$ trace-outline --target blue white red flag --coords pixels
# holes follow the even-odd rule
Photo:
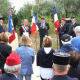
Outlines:
[[[15,38],[15,33],[13,24],[12,17],[12,13],[13,9],[11,8],[9,8],[9,13],[8,20],[8,24],[9,28],[8,26],[8,32],[12,33],[11,34],[11,36],[9,38],[9,43],[11,43],[16,37]]]
[[[39,30],[36,17],[34,12],[33,14],[32,20],[31,31],[31,37],[35,32],[35,31]]]
[[[53,10],[54,16],[54,21],[56,33],[58,33],[58,27],[60,26],[59,23],[59,22],[56,10],[55,5],[54,6]]]

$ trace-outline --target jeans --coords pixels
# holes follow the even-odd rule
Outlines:
[[[31,80],[31,74],[21,75],[23,74],[18,74],[17,78],[20,80],[24,80],[23,77],[24,75],[25,79],[26,80]]]

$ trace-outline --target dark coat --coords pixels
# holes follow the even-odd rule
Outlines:
[[[39,29],[40,37],[45,37],[43,36],[48,35],[48,31],[50,27],[49,28],[49,23],[45,22],[45,28],[43,29],[41,25],[41,21],[38,25]],[[47,25],[47,30],[46,28]]]
[[[52,58],[54,52],[56,51],[54,49],[50,49],[52,50],[48,53],[50,54],[46,54],[44,50],[44,48],[42,48],[38,50],[37,57],[37,66],[40,66],[46,68],[52,68],[53,61],[52,63],[53,56]]]
[[[80,67],[70,67],[70,68],[67,75],[72,78],[74,77],[79,79],[80,80]]]
[[[72,78],[67,75],[54,75],[54,77],[50,80],[79,80],[76,78]]]
[[[21,26],[20,28],[20,36],[22,36],[24,31],[23,30]],[[27,32],[30,34],[31,34],[31,27],[29,26],[27,26],[28,28]]]
[[[10,73],[6,73],[2,76],[0,76],[0,80],[20,80],[18,79],[17,79],[15,75]]]
[[[9,56],[12,51],[12,47],[4,43],[0,43],[0,53],[6,58]],[[0,69],[2,69],[2,73],[4,73],[4,64],[6,60],[7,59],[4,59],[0,54]]]
[[[72,22],[69,26],[68,34],[72,36],[73,37],[75,37],[76,36],[74,30],[75,27],[80,25],[78,24],[80,23],[75,22],[73,26],[73,24]]]
[[[71,51],[78,51],[76,52],[80,53],[78,49],[76,48],[71,44],[66,44],[62,46],[57,52],[64,52],[69,53]]]
[[[0,33],[5,32],[1,24],[0,25]]]

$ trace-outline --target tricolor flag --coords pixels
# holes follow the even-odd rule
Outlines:
[[[12,34],[11,35],[9,38],[9,43],[11,43],[16,37],[15,38],[15,33],[12,20],[12,13],[13,9],[11,8],[9,8],[9,12],[8,21],[8,32]]]
[[[38,26],[36,18],[35,13],[33,13],[32,21],[31,30],[31,37],[35,32],[36,31],[39,29]]]
[[[59,22],[56,10],[55,5],[54,6],[53,10],[54,16],[54,21],[56,33],[58,33],[58,27],[60,26],[59,23]]]

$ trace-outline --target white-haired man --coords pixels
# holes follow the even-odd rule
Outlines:
[[[78,48],[80,52],[80,26],[76,26],[74,32],[75,30],[76,37],[72,38],[71,43],[74,47]]]
[[[67,74],[68,71],[70,67],[69,65],[70,55],[69,53],[64,53],[61,52],[57,53],[53,53],[53,67],[54,75],[52,79],[53,80],[79,80],[76,78],[70,78]]]
[[[63,45],[61,47],[57,52],[64,52],[69,53],[71,51],[77,51],[79,54],[79,50],[72,45],[71,42],[71,38],[72,40],[71,36],[67,34],[63,34],[61,37],[61,41]]]
[[[25,32],[26,36],[28,33],[30,36],[31,32],[31,29],[29,25],[28,27],[28,21],[25,19],[24,18],[23,24],[20,28],[20,36],[22,36]]]
[[[18,74],[20,70],[21,65],[21,61],[20,56],[16,53],[12,53],[7,57],[6,62],[4,66],[4,70],[7,72],[2,76],[0,76],[0,80],[18,80],[17,77]]]

